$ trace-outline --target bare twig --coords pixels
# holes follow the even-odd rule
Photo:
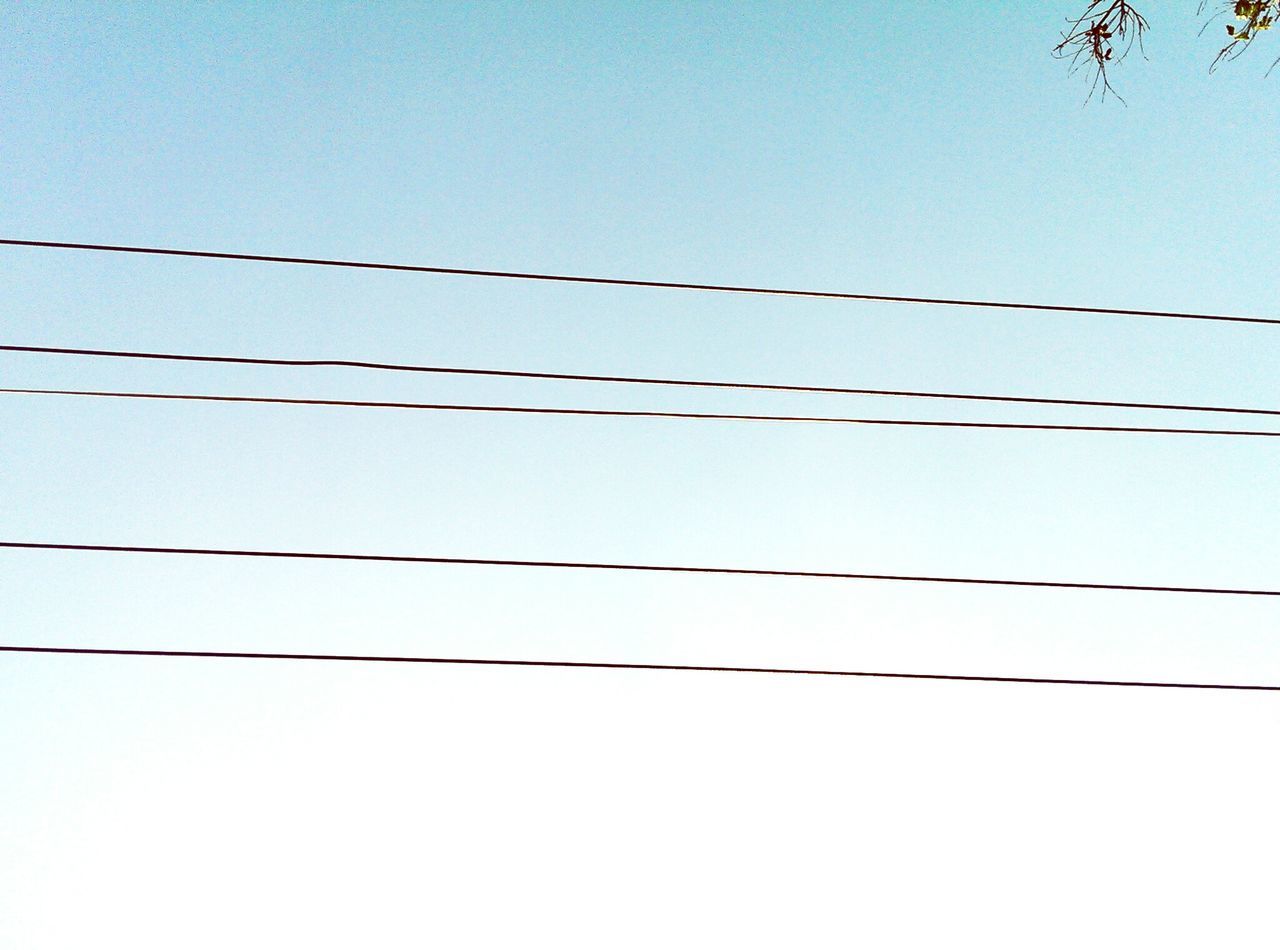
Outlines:
[[[1069,29],[1062,34],[1062,40],[1053,50],[1055,57],[1070,60],[1072,73],[1083,67],[1092,71],[1093,77],[1087,103],[1101,86],[1103,100],[1109,92],[1123,103],[1124,99],[1111,86],[1108,68],[1125,59],[1136,43],[1145,57],[1143,42],[1148,23],[1126,0],[1091,0],[1082,15],[1068,21]]]

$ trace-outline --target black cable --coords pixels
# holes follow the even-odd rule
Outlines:
[[[636,384],[818,394],[903,397],[1027,404],[1244,414],[1280,416],[1280,410],[1180,404],[1152,403],[922,391],[913,391],[802,385],[698,380],[469,368],[389,363],[342,359],[299,359],[242,357],[17,345],[0,345],[0,351],[44,354],[265,366],[354,368],[387,371],[564,381]]]
[[[448,404],[299,398],[43,389],[0,388],[0,394],[27,395],[48,395],[231,403],[447,411],[610,417],[838,424],[913,427],[1161,434],[1280,438],[1280,431],[1060,424],[1010,423],[751,414],[642,410],[618,410],[490,405]]]
[[[0,652],[18,653],[200,658],[399,663],[421,664],[696,672],[719,672],[950,681],[996,683],[1253,691],[1280,691],[1280,686],[1181,682],[1108,680],[1006,676],[852,671],[843,670],[672,664],[428,657],[412,656],[244,652],[12,646],[0,645]]]
[[[780,577],[940,583],[950,584],[1175,593],[1261,596],[1280,596],[1280,590],[1167,586],[1079,582],[1019,580],[750,568],[739,568],[587,562],[340,553],[163,547],[146,546],[0,541],[0,548],[70,551],[324,560],[486,566],[524,567]]]
[[[469,276],[616,286],[703,291],[843,300],[1007,309],[1102,315],[1118,315],[1279,325],[1280,319],[1272,318],[1151,310],[889,295],[615,278],[399,264],[224,252],[184,250],[167,248],[9,239],[0,239],[0,245],[155,255],[254,262],[298,264],[458,276]]]

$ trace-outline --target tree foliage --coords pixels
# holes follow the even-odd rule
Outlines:
[[[1103,99],[1109,93],[1123,101],[1111,84],[1109,69],[1126,58],[1135,46],[1145,58],[1144,39],[1150,25],[1128,0],[1090,0],[1081,14],[1067,20],[1068,28],[1062,34],[1062,40],[1053,50],[1055,56],[1069,61],[1071,73],[1083,68],[1092,76],[1088,99],[1100,91]],[[1210,64],[1210,72],[1224,62],[1237,58],[1280,18],[1280,0],[1226,0],[1215,14],[1209,18],[1201,32],[1218,19],[1229,18],[1235,20],[1225,25],[1226,41]],[[1205,13],[1208,0],[1202,0],[1198,12]]]

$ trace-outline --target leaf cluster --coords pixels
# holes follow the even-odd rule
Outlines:
[[[1280,0],[1261,0],[1261,2],[1249,2],[1249,0],[1237,0],[1228,4],[1231,13],[1240,25],[1227,24],[1225,28],[1229,40],[1218,52],[1210,68],[1215,69],[1224,61],[1236,59],[1255,41],[1259,33],[1269,30],[1280,16]]]

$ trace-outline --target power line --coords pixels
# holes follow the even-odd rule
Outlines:
[[[361,662],[446,665],[697,672],[747,673],[996,683],[1250,691],[1280,691],[1280,686],[1264,685],[1154,681],[1139,681],[1009,676],[855,671],[843,670],[705,665],[501,659],[374,655],[123,649],[68,647],[40,647],[0,645],[0,652],[37,654],[90,655],[181,658]]]
[[[891,295],[617,278],[372,262],[135,246],[8,239],[0,239],[0,245],[40,248],[96,251],[252,262],[297,264],[456,276],[467,276],[598,285],[718,292],[872,302],[917,304],[1069,313],[1093,315],[1112,315],[1280,325],[1280,319],[1259,317],[1169,311]]]
[[[1013,423],[754,414],[645,410],[619,410],[499,405],[483,405],[247,396],[13,388],[0,388],[0,394],[19,395],[39,395],[253,404],[467,412],[637,418],[797,423],[819,423],[878,426],[1119,433],[1224,436],[1264,438],[1280,437],[1280,431],[1065,424]]]
[[[0,345],[0,351],[42,354],[263,366],[352,368],[413,373],[566,381],[654,385],[672,387],[692,387],[798,393],[924,398],[1026,404],[1243,414],[1280,416],[1280,410],[1197,405],[962,393],[723,381],[490,369],[390,363],[343,359],[300,359],[183,354],[145,351],[127,351],[20,345]]]
[[[618,563],[342,553],[193,548],[119,545],[0,541],[0,548],[42,550],[289,559],[329,560],[339,561],[576,569],[828,579],[913,582],[1021,587],[1146,592],[1259,596],[1280,596],[1280,590],[1171,586],[1081,582],[1021,580],[752,568],[659,565]]]

